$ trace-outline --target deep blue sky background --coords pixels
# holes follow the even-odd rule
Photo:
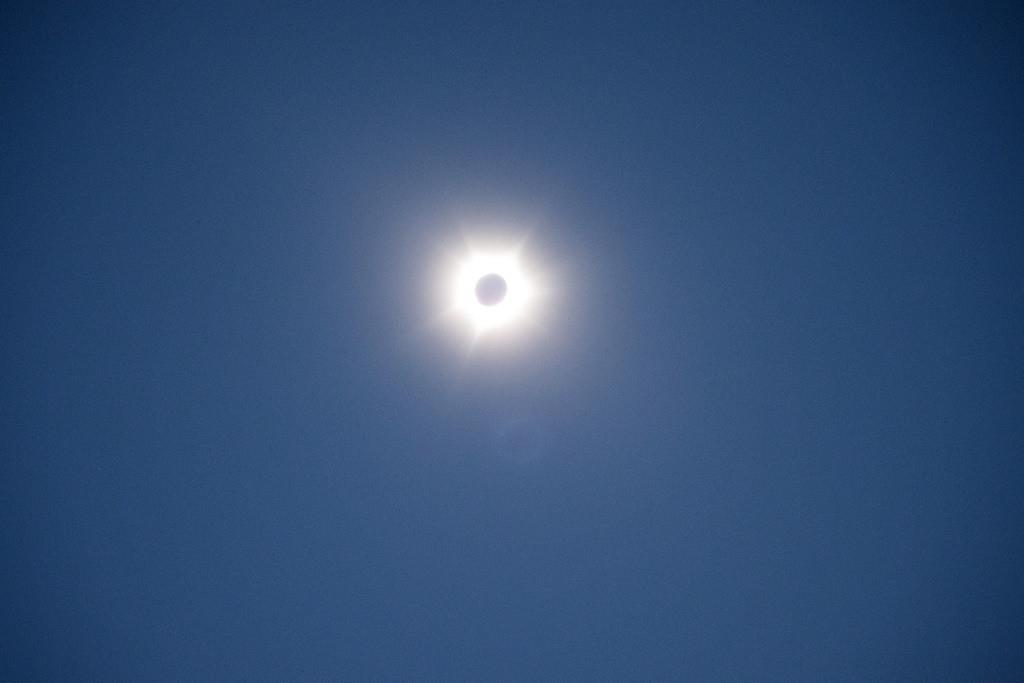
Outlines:
[[[619,4],[249,3],[111,8],[109,3],[9,5],[0,19],[2,377],[0,487],[0,678],[7,680],[1018,680],[1024,661],[1024,489],[1024,60],[1022,12],[1014,4],[924,3]],[[459,219],[533,226],[535,252],[561,279],[558,313],[532,345],[464,357],[454,337],[425,333],[424,277]],[[540,453],[524,462],[503,435],[513,424]]]

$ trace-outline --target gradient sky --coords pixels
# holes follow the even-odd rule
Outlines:
[[[2,388],[0,392],[0,677],[4,680],[132,681],[457,680],[933,681],[1018,680],[1024,663],[1024,220],[1024,15],[1014,3],[581,3],[162,3],[113,9],[113,3],[12,3],[0,17]],[[541,328],[514,343],[473,349],[429,324],[438,313],[428,293],[441,256],[475,225],[530,232],[530,255],[559,285]]]

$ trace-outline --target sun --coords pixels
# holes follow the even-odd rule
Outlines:
[[[537,290],[522,263],[521,248],[503,250],[472,250],[456,263],[451,283],[451,311],[465,320],[473,332],[477,336],[516,326],[527,319],[530,307],[537,295]]]

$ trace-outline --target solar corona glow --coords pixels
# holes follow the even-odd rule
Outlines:
[[[520,247],[509,249],[494,249],[488,250],[470,249],[460,258],[456,259],[451,281],[449,312],[466,323],[474,338],[496,333],[500,330],[508,331],[528,321],[530,310],[537,296],[536,287],[523,266]]]

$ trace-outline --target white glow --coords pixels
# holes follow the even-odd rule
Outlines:
[[[536,297],[537,291],[521,261],[519,248],[504,250],[470,250],[456,265],[451,281],[451,312],[464,319],[469,325],[475,336],[520,324],[529,317],[530,308]],[[499,303],[489,306],[479,303],[476,294],[476,286],[481,277],[492,273],[500,276],[506,281],[507,293]]]

